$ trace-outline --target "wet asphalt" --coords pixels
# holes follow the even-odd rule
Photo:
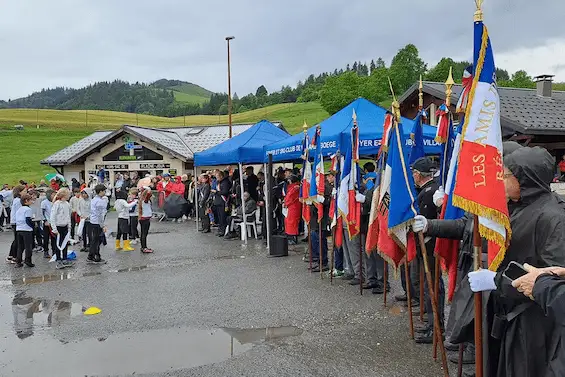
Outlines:
[[[441,364],[432,360],[432,346],[417,345],[409,338],[406,308],[394,302],[393,295],[400,292],[398,279],[394,281],[387,309],[383,305],[383,298],[367,291],[360,297],[358,288],[336,278],[331,286],[328,278],[322,280],[319,274],[310,274],[299,250],[290,252],[290,257],[268,258],[262,242],[253,240],[245,247],[240,240],[226,241],[213,235],[196,233],[194,220],[182,224],[152,222],[149,244],[156,252],[147,256],[138,252],[117,252],[113,250],[113,238],[101,252],[108,261],[106,265],[86,265],[84,253],[79,253],[75,267],[58,271],[38,254],[34,255],[35,268],[14,269],[10,264],[0,264],[0,376],[203,376],[388,376],[442,376]],[[0,233],[0,249],[7,255],[11,239],[11,233]],[[82,312],[91,305],[103,310],[99,315],[87,316]]]

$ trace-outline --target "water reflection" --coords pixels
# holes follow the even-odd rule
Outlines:
[[[19,339],[24,339],[33,335],[35,330],[58,325],[74,316],[80,315],[87,309],[81,305],[65,301],[46,299],[39,299],[26,296],[25,291],[15,295],[11,302],[14,323],[13,327],[16,335]]]
[[[58,340],[44,334],[30,337],[20,342],[0,342],[0,354],[18,376],[42,375],[47,370],[58,370],[57,377],[88,375],[108,375],[155,374],[220,362],[250,350],[254,344],[302,334],[302,330],[295,327],[271,327],[267,328],[237,329],[230,328],[214,329],[172,328],[114,334],[77,341]],[[61,355],[65,355],[64,369],[60,368]]]

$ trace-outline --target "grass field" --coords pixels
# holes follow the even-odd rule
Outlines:
[[[180,102],[189,103],[197,103],[202,104],[206,102],[210,99],[212,92],[197,85],[189,83],[185,83],[183,84],[167,88],[173,91],[176,101]]]
[[[38,182],[44,175],[54,171],[49,167],[39,165],[40,160],[97,130],[104,129],[116,129],[125,124],[153,127],[165,127],[193,125],[226,124],[228,120],[227,116],[193,116],[170,118],[106,111],[79,111],[19,109],[2,109],[0,113],[0,183],[14,183],[21,179]],[[310,127],[329,116],[318,103],[294,103],[277,105],[233,115],[233,123],[253,123],[263,119],[282,122],[286,129],[292,134],[299,133],[305,120]],[[24,131],[15,131],[13,126],[19,124],[26,126]]]

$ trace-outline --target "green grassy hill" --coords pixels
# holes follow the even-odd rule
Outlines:
[[[38,182],[44,175],[54,170],[39,164],[40,160],[97,130],[104,129],[116,129],[125,124],[153,127],[167,127],[188,125],[226,124],[228,120],[228,116],[204,116],[204,115],[169,118],[108,111],[52,110],[18,109],[0,109],[0,158],[2,165],[0,172],[0,183],[14,183],[21,179]],[[328,113],[323,110],[319,103],[293,103],[275,105],[264,108],[233,115],[233,123],[252,123],[264,119],[282,122],[286,129],[293,134],[300,132],[304,121],[311,126],[328,117]],[[15,131],[13,126],[20,124],[25,126],[24,131]]]
[[[210,99],[212,92],[195,84],[189,83],[181,83],[183,84],[167,87],[173,91],[175,96],[175,100],[179,102],[192,103],[197,103],[202,104],[206,102]]]

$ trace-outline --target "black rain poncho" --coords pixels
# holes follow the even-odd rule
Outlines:
[[[511,260],[522,264],[527,263],[536,267],[565,266],[565,212],[562,201],[549,190],[553,175],[555,160],[544,148],[533,148],[522,148],[505,157],[504,164],[518,180],[520,187],[520,200],[509,205],[512,231],[512,239],[496,278],[497,290],[491,293],[488,305],[488,330],[492,330],[493,323],[502,324],[497,338],[490,336],[489,341],[489,377],[499,376],[526,377],[551,375],[548,366],[558,352],[561,340],[561,330],[555,326],[555,322],[546,316],[542,308],[514,288],[508,280],[502,277],[502,272]],[[565,375],[565,371],[560,371],[560,375]]]

